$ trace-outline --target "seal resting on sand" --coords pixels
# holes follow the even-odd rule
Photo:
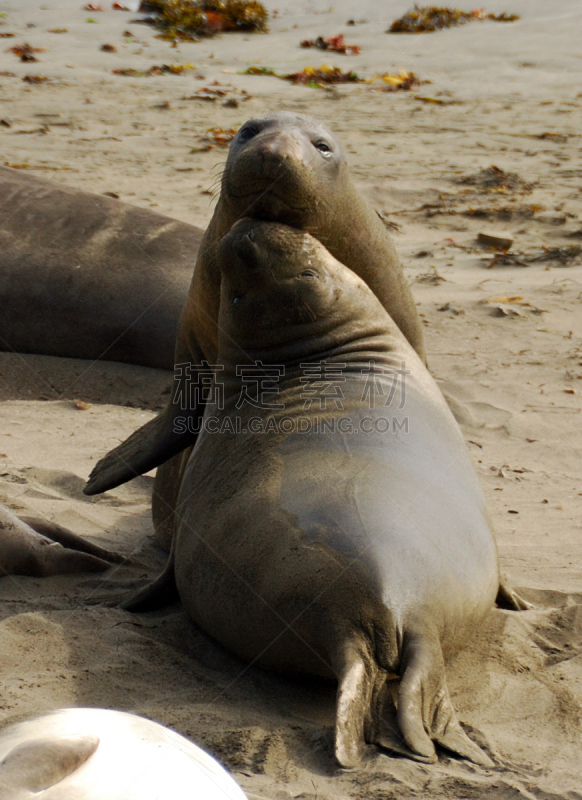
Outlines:
[[[216,250],[216,263],[222,274],[219,318],[218,365],[198,440],[184,469],[175,512],[176,530],[172,555],[163,576],[124,605],[133,610],[146,610],[171,597],[174,585],[192,620],[226,647],[244,659],[273,670],[320,675],[338,679],[335,755],[341,766],[357,766],[369,742],[426,762],[436,761],[435,742],[475,762],[491,766],[490,759],[460,728],[446,686],[445,661],[466,645],[496,601],[512,597],[500,583],[497,551],[478,482],[459,428],[433,378],[368,286],[310,235],[279,224],[242,220],[225,236]]]
[[[88,542],[72,532],[54,523],[34,518],[19,518],[0,505],[0,578],[7,575],[18,575],[39,577],[80,572],[100,572],[111,568],[111,562],[120,563],[123,557]]]
[[[180,321],[175,358],[177,366],[174,395],[166,411],[137,431],[96,465],[85,490],[87,494],[96,494],[112,488],[163,463],[195,442],[196,435],[193,431],[204,410],[204,402],[194,401],[186,409],[192,423],[187,430],[176,430],[175,417],[185,414],[182,399],[189,391],[197,369],[208,372],[206,364],[215,364],[217,349],[220,276],[215,254],[216,244],[239,218],[248,217],[280,222],[311,233],[339,260],[366,282],[421,358],[425,359],[422,328],[415,304],[391,240],[382,222],[354,186],[342,148],[328,129],[311,118],[287,112],[280,112],[246,122],[233,139],[222,178],[222,189],[214,214],[201,245],[189,295]],[[166,507],[158,507],[159,490],[157,485],[154,497],[154,513],[158,535],[168,512]],[[179,467],[171,463],[159,471],[158,484],[170,481]],[[160,537],[167,542],[167,532]]]
[[[44,800],[157,800],[161,798],[185,800],[245,800],[245,795],[226,771],[215,759],[184,737],[157,723],[125,712],[93,708],[72,708],[54,711],[46,715],[12,725],[0,732],[0,796],[5,800],[31,800],[40,796]]]
[[[203,234],[198,228],[119,201],[27,175],[15,169],[0,168],[0,350],[94,360],[102,359],[173,370],[175,341],[178,319],[187,295],[196,256]]]

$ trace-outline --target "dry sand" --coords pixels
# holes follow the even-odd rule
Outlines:
[[[470,648],[448,670],[450,688],[462,722],[495,758],[495,770],[478,768],[443,754],[434,767],[376,754],[360,771],[337,771],[330,752],[335,689],[322,683],[283,679],[243,665],[191,625],[180,608],[141,617],[85,602],[103,597],[112,583],[119,592],[156,574],[166,559],[151,539],[149,475],[96,499],[83,496],[80,490],[95,460],[162,406],[169,376],[144,369],[1,354],[0,359],[0,500],[13,510],[43,514],[99,542],[133,556],[133,562],[101,578],[1,579],[0,584],[0,724],[64,705],[101,705],[143,713],[193,738],[221,759],[247,791],[269,798],[403,800],[410,798],[582,798],[582,416],[582,269],[579,259],[565,268],[556,260],[487,268],[488,253],[476,245],[477,233],[509,233],[519,253],[543,255],[544,249],[582,245],[580,32],[582,9],[578,0],[490,0],[486,10],[520,12],[522,21],[506,25],[484,22],[425,36],[392,36],[383,32],[408,2],[273,3],[280,12],[268,35],[229,35],[172,48],[127,12],[84,12],[79,1],[1,2],[6,14],[0,31],[17,33],[5,46],[24,41],[46,49],[36,64],[22,64],[2,46],[0,69],[18,77],[0,76],[0,115],[12,125],[0,127],[2,161],[86,190],[117,193],[123,199],[204,227],[208,223],[225,150],[201,150],[207,128],[237,128],[246,118],[280,108],[310,113],[329,124],[344,143],[359,189],[399,228],[393,235],[424,320],[431,370],[461,403],[466,438],[492,514],[504,572],[538,605],[524,614],[494,611]],[[288,72],[325,62],[353,69],[368,77],[404,67],[433,82],[412,93],[381,93],[372,86],[341,86],[331,91],[294,87],[270,77],[239,76],[235,72],[255,63]],[[519,175],[530,187],[491,191],[458,181],[493,165]],[[299,49],[301,38],[340,33],[363,49],[360,56],[349,57]],[[131,78],[112,75],[111,69],[169,63],[196,65],[183,76]],[[184,99],[216,81],[229,93],[216,102]],[[27,74],[47,75],[53,80],[34,86],[20,80]],[[84,411],[72,405],[76,397],[92,404]],[[103,43],[116,45],[116,54],[98,50]],[[368,21],[345,27],[349,18]],[[233,97],[238,107],[221,104]]]

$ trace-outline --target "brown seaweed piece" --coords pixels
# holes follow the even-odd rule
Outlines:
[[[490,262],[488,263],[487,268],[498,266],[520,266],[525,267],[531,264],[549,262],[558,262],[558,265],[564,267],[570,266],[579,261],[582,254],[582,246],[576,246],[566,247],[557,247],[553,248],[543,247],[541,252],[526,254],[508,251],[510,252],[500,251],[496,252]]]
[[[21,79],[25,82],[32,84],[40,84],[50,82],[50,78],[46,76],[34,75],[26,75]]]
[[[140,11],[152,11],[155,15],[148,22],[161,29],[160,37],[171,41],[179,39],[193,41],[205,36],[211,36],[222,31],[267,31],[268,13],[263,4],[254,0],[148,0],[140,5]]]
[[[481,190],[498,191],[518,191],[522,193],[530,193],[536,184],[526,182],[516,173],[506,172],[494,165],[483,169],[477,173],[460,177],[456,181],[458,184],[471,185]]]
[[[15,55],[19,57],[22,62],[36,62],[39,60],[32,54],[36,53],[45,52],[44,48],[36,48],[27,43],[22,43],[24,44],[15,45],[7,49],[7,52],[11,52]]]
[[[353,71],[344,72],[338,67],[331,67],[324,65],[318,68],[312,67],[307,67],[300,72],[287,74],[280,76],[285,80],[297,85],[303,85],[314,88],[320,88],[325,85],[344,83],[360,83],[364,81]]]
[[[111,70],[113,74],[129,77],[147,77],[163,75],[182,75],[186,70],[194,68],[189,65],[165,65],[154,65],[146,71],[138,70],[134,68],[120,68]]]
[[[408,12],[400,18],[394,21],[387,32],[394,33],[419,33],[432,32],[478,20],[488,19],[501,22],[512,22],[521,18],[517,15],[504,12],[498,15],[487,13],[480,9],[468,12],[453,8],[433,6],[419,6],[415,4],[414,9]]]
[[[321,35],[314,40],[304,40],[299,43],[302,48],[311,48],[313,47],[324,50],[328,50],[348,55],[356,55],[360,53],[360,47],[353,45],[346,45],[343,34],[338,34],[340,35],[324,38]]]

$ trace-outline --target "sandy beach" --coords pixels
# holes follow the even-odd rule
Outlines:
[[[452,395],[490,511],[504,573],[536,607],[520,614],[494,610],[471,646],[446,669],[452,698],[464,727],[496,762],[491,770],[440,753],[434,766],[373,752],[361,770],[339,771],[333,760],[334,687],[323,682],[282,678],[241,663],[191,624],[180,606],[140,617],[98,604],[113,593],[124,593],[158,575],[167,557],[154,541],[150,515],[151,473],[102,496],[84,497],[81,487],[98,459],[164,406],[171,378],[166,372],[118,364],[0,353],[0,502],[17,513],[42,515],[132,559],[101,577],[0,578],[0,726],[61,706],[103,706],[141,713],[186,735],[215,755],[250,795],[272,800],[390,800],[468,798],[492,800],[582,798],[582,183],[581,5],[578,0],[490,0],[485,11],[521,14],[518,22],[480,21],[424,36],[386,34],[389,24],[409,8],[408,2],[269,2],[269,34],[226,34],[173,47],[130,11],[83,11],[81,0],[0,0],[0,39],[0,163],[91,192],[115,194],[120,199],[205,228],[210,218],[227,150],[216,140],[225,140],[247,119],[279,108],[313,115],[329,126],[344,146],[356,184],[389,225],[424,324],[429,367],[445,392]],[[288,73],[325,64],[352,70],[367,79],[408,69],[427,82],[408,91],[386,92],[383,80],[323,88],[298,87],[272,76],[238,74],[253,65]],[[302,39],[341,34],[362,52],[351,56],[298,47]],[[136,77],[114,74],[112,70],[146,70],[163,64],[190,65],[181,74]],[[480,234],[512,239],[509,255],[500,258],[476,240]],[[41,50],[35,63],[23,63],[7,48],[26,42]],[[36,83],[22,80],[31,75],[50,79]]]

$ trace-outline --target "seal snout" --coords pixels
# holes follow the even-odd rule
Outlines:
[[[235,239],[232,246],[235,253],[245,265],[251,269],[255,269],[259,266],[260,260],[260,249],[254,240],[253,232],[252,230],[238,238]]]
[[[305,148],[297,136],[278,132],[262,139],[257,145],[260,158],[260,169],[263,177],[275,179],[280,178],[283,173],[288,171],[291,165],[304,162],[306,157]]]

